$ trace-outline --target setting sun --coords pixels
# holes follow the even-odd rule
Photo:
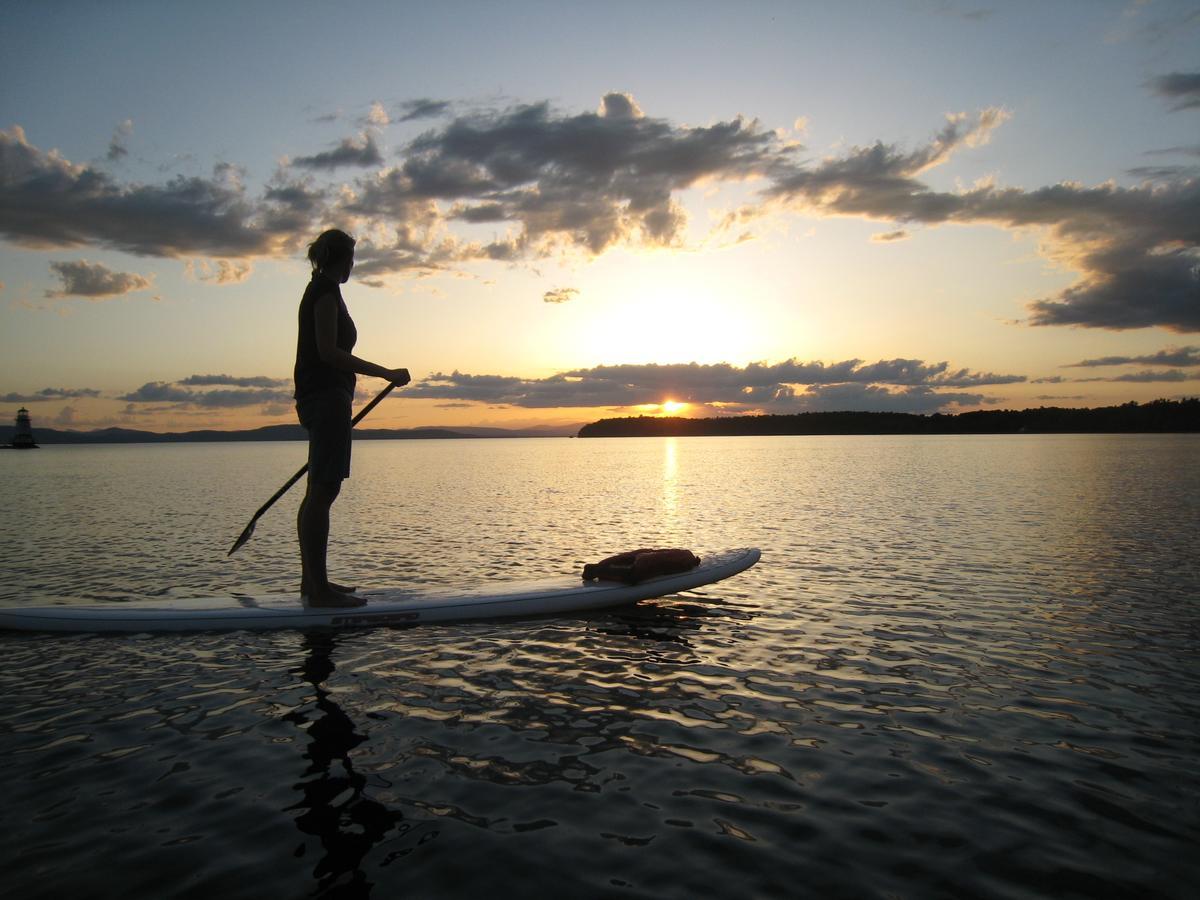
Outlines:
[[[672,400],[667,400],[662,403],[660,407],[662,414],[667,415],[677,415],[688,408],[688,403],[679,402]]]

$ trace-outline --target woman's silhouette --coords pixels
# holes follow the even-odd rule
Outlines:
[[[407,368],[389,369],[351,354],[358,336],[339,287],[348,281],[353,265],[355,240],[341,230],[325,230],[309,247],[308,256],[314,273],[300,303],[298,340],[294,377],[298,418],[309,434],[309,462],[307,491],[298,515],[298,534],[302,565],[301,592],[310,606],[362,606],[366,601],[353,594],[353,589],[329,581],[326,562],[331,507],[340,491],[342,481],[350,475],[351,443],[351,410],[357,374],[379,377],[401,386],[411,381]]]

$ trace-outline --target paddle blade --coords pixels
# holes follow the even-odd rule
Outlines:
[[[252,520],[246,527],[228,552],[227,556],[231,555],[243,546],[250,538],[254,532],[255,521]]]

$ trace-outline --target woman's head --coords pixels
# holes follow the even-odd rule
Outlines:
[[[314,271],[323,273],[343,282],[347,280],[353,264],[354,249],[356,241],[342,230],[330,229],[323,232],[309,245],[308,258]]]

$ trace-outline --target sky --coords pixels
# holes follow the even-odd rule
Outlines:
[[[723,415],[840,410],[938,412],[1046,406],[1098,406],[1200,395],[1200,3],[1159,0],[893,0],[889,2],[441,2],[45,2],[6,6],[0,62],[0,411],[28,407],[36,428],[235,429],[295,421],[291,382],[298,302],[309,277],[306,246],[325,227],[339,227],[357,237],[356,270],[343,292],[360,334],[356,354],[414,377],[371,414],[370,426],[564,426],[620,415]],[[366,403],[384,384],[364,377],[356,401]]]

